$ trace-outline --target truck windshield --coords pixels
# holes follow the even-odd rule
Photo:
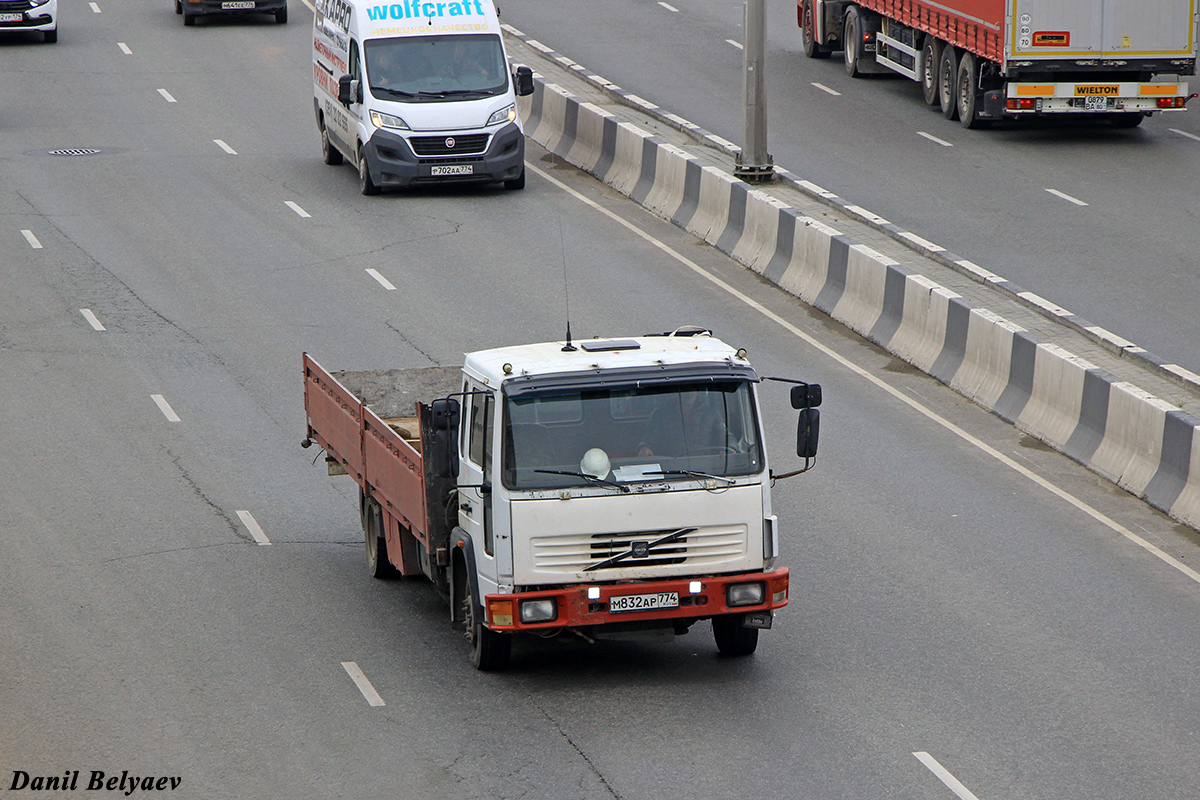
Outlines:
[[[430,102],[458,100],[502,94],[507,90],[508,79],[504,55],[499,36],[494,34],[473,34],[406,37],[367,40],[365,44],[365,58],[369,86],[372,94],[378,98],[408,102]]]
[[[724,478],[760,473],[764,465],[751,384],[743,380],[660,384],[636,387],[555,390],[506,398],[503,425],[502,466],[504,486],[514,489],[538,489],[598,485],[597,479],[616,484],[692,480],[707,476]]]

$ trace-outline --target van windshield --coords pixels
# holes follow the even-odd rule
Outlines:
[[[500,36],[493,34],[472,34],[468,35],[438,35],[367,40],[365,44],[365,59],[369,86],[372,94],[381,99],[405,102],[430,102],[459,100],[503,94],[507,90],[508,78]]]
[[[724,478],[757,474],[764,468],[751,384],[743,380],[707,381],[569,390],[551,390],[505,398],[503,425],[502,462],[504,486],[515,489],[543,489],[597,484],[597,479],[615,484],[691,480],[704,476]]]

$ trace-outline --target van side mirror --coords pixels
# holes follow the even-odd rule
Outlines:
[[[791,387],[791,404],[794,409],[818,408],[822,402],[822,387],[818,384],[809,384],[801,383]]]
[[[820,411],[815,408],[804,408],[800,410],[797,437],[797,454],[800,458],[809,459],[816,457],[818,446],[820,423]]]
[[[514,84],[516,96],[526,96],[534,93],[533,71],[527,66],[518,66],[514,73]]]
[[[347,106],[354,102],[362,103],[362,89],[359,81],[346,73],[338,78],[338,101],[342,104]]]

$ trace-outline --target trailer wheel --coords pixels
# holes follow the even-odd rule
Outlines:
[[[919,77],[922,88],[924,99],[927,105],[936,108],[939,104],[938,68],[944,44],[934,36],[926,36],[922,51],[922,68]]]
[[[483,624],[481,607],[477,607],[469,579],[465,591],[461,594],[462,600],[461,617],[465,622],[465,632],[472,649],[472,663],[479,671],[499,671],[507,667],[510,659],[512,635],[494,632]]]
[[[801,12],[801,24],[804,52],[807,57],[815,59],[827,59],[833,51],[831,47],[818,43],[815,39],[815,31],[813,15],[812,0],[803,0]]]
[[[846,13],[843,30],[843,50],[846,75],[853,78],[860,77],[865,74],[859,62],[859,50],[862,25],[860,15],[855,7],[851,7]]]
[[[722,655],[731,656],[742,656],[752,654],[757,648],[759,629],[743,627],[744,614],[724,614],[712,618],[714,637],[718,649]]]
[[[960,59],[956,77],[957,89],[957,110],[960,123],[964,128],[975,129],[987,126],[988,121],[979,119],[978,112],[981,99],[981,93],[978,87],[980,76],[979,62],[974,55],[968,52],[964,52]]]
[[[387,552],[387,547],[381,507],[375,500],[368,500],[364,516],[364,535],[366,549],[368,572],[371,577],[379,579],[385,579],[393,577],[396,573],[388,559]]]
[[[945,45],[939,59],[937,77],[939,102],[943,116],[947,119],[954,120],[958,116],[957,93],[958,53],[953,46]]]

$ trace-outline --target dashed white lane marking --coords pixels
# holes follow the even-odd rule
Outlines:
[[[1131,542],[1200,585],[1200,573],[1175,558],[1087,503],[1046,479],[919,402],[909,395],[822,343],[801,329],[714,275],[645,231],[576,191],[542,170],[532,166],[527,167],[537,175],[619,224],[786,330],[824,355],[999,462]]]
[[[81,313],[93,328],[95,331],[105,331],[106,329],[90,308],[79,309]]]
[[[945,147],[953,147],[953,144],[933,135],[923,131],[917,131],[918,135]]]
[[[93,12],[97,14],[101,13],[101,10],[99,6],[96,2],[89,2],[89,5]]]
[[[674,13],[678,13],[679,9],[667,3],[660,0],[659,5],[669,11]]]
[[[159,408],[169,422],[180,422],[181,419],[166,400],[162,394],[152,394],[151,398]]]
[[[383,706],[387,705],[376,691],[365,675],[355,662],[341,662],[342,666],[354,682],[370,706]]]
[[[238,510],[236,513],[257,543],[262,546],[270,545],[271,543],[259,525],[249,511],[245,510]]]
[[[823,84],[816,82],[811,82],[813,86],[831,95],[836,96],[841,96],[841,93]]]
[[[124,54],[128,55],[132,55],[132,50],[128,47],[126,43],[122,42],[118,42],[118,47]]]
[[[43,246],[31,230],[23,229],[20,231],[30,245],[32,249],[43,249]]]
[[[157,90],[160,95],[169,103],[175,103],[178,101],[165,89],[161,88]]]
[[[296,203],[289,200],[284,203],[297,214],[301,217],[305,218],[309,218],[312,216]]]
[[[396,287],[376,270],[372,268],[367,268],[365,271],[385,288],[390,291],[396,290]]]
[[[1173,128],[1170,129],[1170,131],[1179,135],[1196,141],[1200,141],[1200,136],[1188,132]]]
[[[744,48],[743,44],[731,39],[725,39],[726,42],[732,45],[740,50]]]
[[[214,139],[213,142],[219,146],[223,150],[228,154],[233,155],[237,155],[237,152],[221,139]]]
[[[1090,204],[1058,190],[1049,188],[1044,190],[1053,195],[1070,202],[1079,206],[1087,206]]]
[[[923,764],[962,800],[978,800],[977,796],[969,790],[927,752],[914,752],[913,754]]]

